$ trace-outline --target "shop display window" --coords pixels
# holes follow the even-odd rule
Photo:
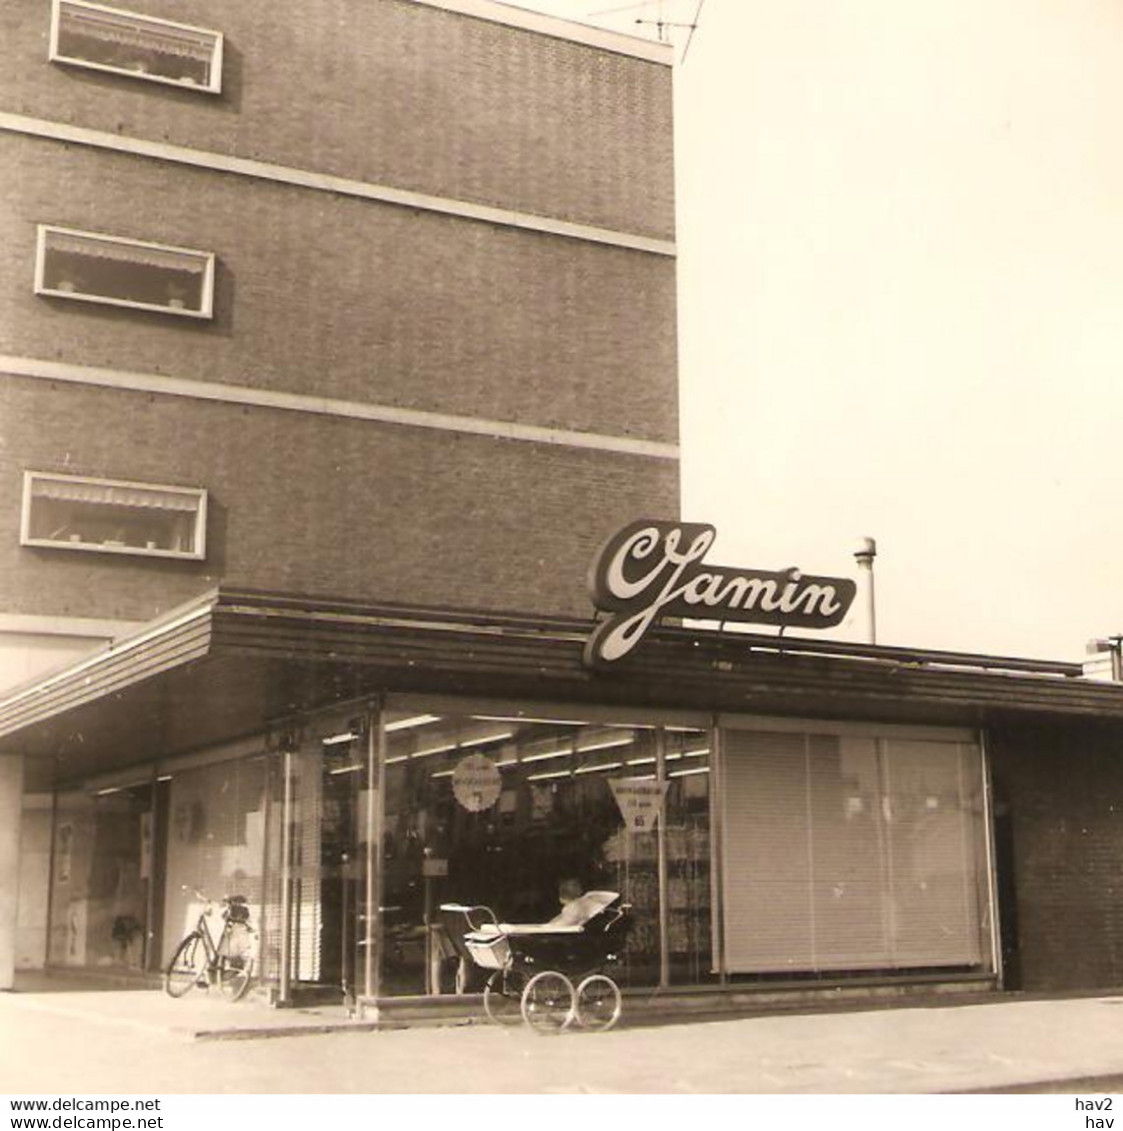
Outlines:
[[[218,32],[78,0],[56,0],[53,12],[50,57],[51,61],[217,94],[221,89],[223,36]]]
[[[725,960],[729,974],[756,977],[802,977],[833,973],[987,970],[990,963],[986,835],[981,754],[976,743],[954,736],[913,736],[891,731],[825,733],[735,728],[722,731],[725,752],[722,800]]]
[[[446,902],[490,907],[501,922],[538,925],[553,919],[576,890],[617,892],[630,909],[630,926],[614,977],[621,985],[652,986],[660,984],[661,946],[658,820],[626,821],[617,790],[621,782],[657,782],[661,773],[674,802],[674,827],[667,830],[676,900],[671,966],[686,978],[688,971],[709,965],[708,821],[698,811],[708,805],[706,778],[708,750],[704,731],[672,732],[628,722],[523,717],[518,715],[454,716],[402,712],[387,717],[383,859],[383,994],[419,994],[452,991],[459,962],[440,925],[439,906]],[[480,989],[485,973],[469,968],[467,989]]]
[[[667,930],[670,981],[675,984],[701,985],[716,978],[712,952],[712,902],[710,824],[711,738],[709,731],[678,728],[666,731],[664,742],[668,787],[664,805],[667,870]]]
[[[183,936],[193,928],[203,907],[197,892],[218,904],[226,896],[243,895],[249,903],[251,926],[260,931],[266,902],[265,869],[267,846],[266,759],[250,757],[176,772],[171,775],[166,831],[167,855],[162,963],[167,961]],[[265,970],[270,965],[263,955]]]
[[[151,965],[149,951],[157,927],[149,922],[153,868],[153,784],[137,784],[61,792],[56,799],[53,834],[49,960],[52,965],[140,971]]]

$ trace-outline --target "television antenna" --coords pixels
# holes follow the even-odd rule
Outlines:
[[[705,0],[693,0],[695,5],[693,16],[688,22],[666,18],[667,0],[640,0],[638,2],[588,13],[592,17],[619,14],[629,12],[641,12],[633,20],[634,25],[654,27],[659,41],[665,43],[673,43],[672,31],[683,30],[688,32],[682,55],[681,62],[685,62],[694,33],[698,28]],[[653,18],[648,14],[651,9],[655,9]]]

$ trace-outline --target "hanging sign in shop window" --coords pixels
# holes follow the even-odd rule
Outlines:
[[[474,754],[460,760],[452,772],[452,783],[454,795],[461,806],[471,812],[478,812],[491,808],[499,798],[501,791],[501,775],[496,765],[484,755]]]
[[[766,571],[706,564],[703,560],[716,537],[715,527],[705,524],[642,520],[629,524],[607,541],[592,565],[589,582],[595,608],[609,614],[598,625],[585,647],[585,662],[590,665],[609,663],[627,655],[659,619],[669,617],[760,623],[802,628],[825,629],[841,623],[853,601],[857,587],[852,579],[804,574],[797,569]]]
[[[618,778],[609,782],[627,829],[634,832],[651,831],[657,823],[668,783],[644,778]]]

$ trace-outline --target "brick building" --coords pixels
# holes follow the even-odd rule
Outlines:
[[[258,5],[138,3],[125,18],[91,4],[19,0],[1,13],[5,60],[0,95],[5,261],[0,270],[3,523],[19,531],[25,471],[68,477],[29,485],[32,534],[0,546],[0,653],[12,676],[27,676],[31,643],[54,659],[80,636],[138,624],[216,584],[447,604],[453,563],[459,603],[548,612],[577,612],[583,567],[598,540],[633,514],[678,509],[670,66],[661,47],[488,3],[335,2],[297,25]],[[157,537],[123,549],[106,522],[75,544],[51,521],[80,478],[206,492],[200,545],[177,559]],[[210,84],[160,74],[190,51],[200,56]],[[205,289],[205,312],[169,295],[179,281]],[[102,484],[103,517],[113,517],[113,487]],[[155,22],[169,16],[200,31]]]
[[[0,987],[23,965],[152,974],[166,967],[209,896],[244,895],[255,931],[253,976],[278,1004],[323,992],[390,1014],[464,990],[502,1004],[508,983],[458,960],[456,905],[488,904],[513,923],[542,924],[575,886],[629,906],[611,974],[619,985],[691,1005],[1118,986],[1123,946],[1114,864],[1123,829],[1113,801],[1123,693],[1073,665],[714,630],[736,618],[810,631],[845,613],[852,581],[704,564],[713,529],[678,521],[670,59],[661,47],[479,0],[334,0],[297,27],[257,4],[138,2],[127,13],[78,0],[20,0],[5,7],[0,103],[5,256],[0,263],[0,516],[0,628],[6,679],[34,677],[0,697]],[[568,1019],[612,1004],[577,962]],[[660,615],[710,624],[655,626]]]
[[[0,186],[6,205],[0,224],[9,253],[0,269],[0,519],[11,535],[0,548],[0,685],[15,685],[224,583],[314,595],[566,614],[580,609],[584,566],[598,539],[636,512],[674,513],[678,492],[670,52],[660,46],[481,0],[351,0],[284,14],[273,4],[140,0],[124,9],[72,0],[17,0],[0,12]],[[58,783],[39,765],[28,770],[19,962],[41,964],[50,909],[30,892],[44,890],[49,849],[42,790]]]

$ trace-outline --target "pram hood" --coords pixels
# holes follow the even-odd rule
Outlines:
[[[481,924],[477,930],[466,933],[464,937],[472,942],[493,938],[497,935],[523,935],[557,933],[566,934],[581,933],[590,921],[620,899],[620,893],[609,891],[589,891],[566,904],[561,914],[553,919],[544,923],[528,924],[507,923]],[[451,909],[453,905],[446,905]]]
[[[616,892],[595,890],[586,892],[575,899],[566,903],[560,914],[545,925],[555,928],[569,926],[582,928],[592,919],[620,898],[620,894]]]

